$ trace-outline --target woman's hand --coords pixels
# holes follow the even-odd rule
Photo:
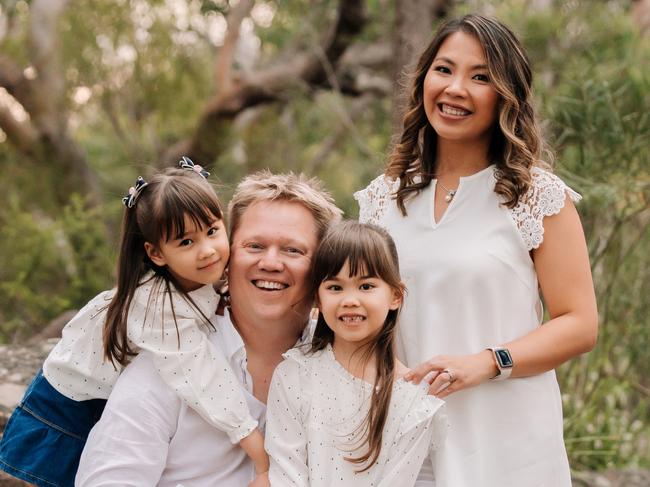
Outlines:
[[[430,383],[429,394],[444,398],[455,392],[475,386],[497,375],[498,371],[492,352],[488,349],[476,354],[463,356],[436,356],[420,364],[405,375],[405,379],[419,384],[423,379]]]

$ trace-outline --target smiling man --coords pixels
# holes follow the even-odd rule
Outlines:
[[[311,297],[307,295],[307,282],[312,255],[330,223],[339,219],[341,212],[316,180],[299,175],[275,175],[264,171],[245,178],[239,185],[229,206],[231,246],[229,269],[230,304],[224,316],[217,316],[212,320],[216,330],[207,331],[213,344],[225,355],[240,382],[251,414],[263,424],[266,400],[271,377],[284,352],[307,338]],[[76,481],[76,486],[201,486],[244,487],[255,478],[253,466],[241,448],[231,443],[224,433],[213,428],[161,381],[149,356],[143,352],[125,369],[112,392],[101,420],[91,432],[82,457]]]

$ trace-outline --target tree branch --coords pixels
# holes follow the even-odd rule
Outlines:
[[[0,127],[5,133],[9,142],[17,148],[22,154],[33,155],[34,146],[38,138],[38,134],[31,123],[18,121],[11,111],[11,109],[0,101]]]
[[[320,46],[307,52],[301,52],[291,57],[289,61],[275,64],[270,68],[247,75],[242,74],[238,79],[233,79],[228,90],[221,91],[209,100],[192,136],[177,143],[168,150],[164,158],[168,162],[172,162],[185,153],[206,165],[210,165],[226,147],[223,136],[227,131],[236,115],[247,108],[264,103],[281,100],[291,91],[304,86],[320,85],[327,82],[327,73],[322,61],[323,52],[330,65],[335,66],[346,49],[365,24],[365,4],[363,0],[339,0],[337,18],[323,38]]]
[[[11,94],[28,112],[32,104],[31,99],[31,84],[30,80],[26,78],[21,68],[6,56],[0,55],[0,86],[5,88],[9,94]]]
[[[67,126],[63,101],[64,90],[65,86],[60,57],[60,46],[58,28],[58,21],[66,6],[68,0],[33,0],[30,7],[29,44],[31,61],[37,73],[37,77],[33,80],[34,90],[43,96],[33,97],[33,106],[29,111],[35,124],[48,135],[55,137],[64,132]]]
[[[418,0],[402,0],[395,3],[395,25],[393,69],[394,103],[392,116],[395,132],[401,128],[405,98],[404,94],[408,88],[407,83],[411,73],[414,69],[417,62],[417,58],[426,46],[433,34],[432,28],[435,20],[443,18],[447,15],[453,4],[453,0],[437,0],[425,2]]]
[[[222,93],[228,91],[231,85],[232,69],[235,49],[239,38],[240,28],[242,21],[250,14],[255,2],[254,0],[241,0],[229,13],[227,19],[227,30],[223,45],[220,50],[215,65],[215,93]]]

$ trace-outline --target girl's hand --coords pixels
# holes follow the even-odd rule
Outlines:
[[[268,475],[268,471],[261,474],[256,475],[255,479],[250,483],[248,487],[270,487],[270,483]]]
[[[488,349],[476,354],[463,356],[436,356],[412,369],[404,378],[419,384],[423,379],[430,383],[429,393],[442,399],[460,390],[475,386],[497,375],[498,371],[492,352]]]

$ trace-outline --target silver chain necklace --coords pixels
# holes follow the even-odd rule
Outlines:
[[[443,189],[446,193],[445,198],[444,198],[446,203],[450,203],[453,199],[457,192],[457,189],[453,190],[451,190],[446,187],[438,180],[437,182]]]

